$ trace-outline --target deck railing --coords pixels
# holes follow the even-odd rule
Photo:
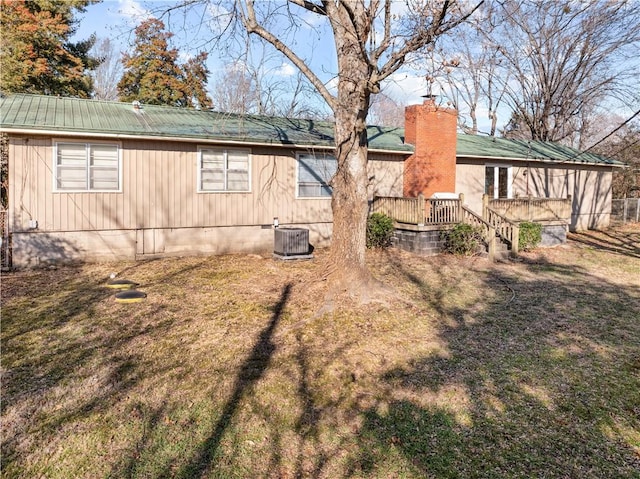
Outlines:
[[[552,221],[562,220],[569,221],[571,217],[572,205],[571,195],[567,199],[545,198],[530,198],[502,199],[488,199],[488,195],[484,195],[483,200],[484,208],[489,207],[498,214],[516,222],[528,221],[529,222]]]
[[[496,254],[496,228],[477,214],[465,206],[461,206],[462,216],[461,221],[472,226],[477,228],[482,232],[483,238],[487,246],[487,249],[490,261],[494,261]]]
[[[463,199],[427,199],[420,195],[416,198],[382,197],[375,197],[373,201],[371,211],[385,214],[400,223],[424,225],[454,224],[460,222],[462,218],[461,207]]]
[[[515,255],[519,250],[519,221],[569,221],[571,216],[571,197],[564,199],[538,198],[508,199],[489,199],[487,195],[483,195],[483,212],[482,217],[464,206],[464,197],[462,193],[458,199],[427,199],[422,196],[415,198],[375,197],[370,211],[383,213],[389,216],[397,222],[422,226],[435,225],[446,225],[464,222],[481,228],[489,249],[490,256],[494,255],[496,237],[500,237],[511,246],[511,253]]]
[[[495,211],[491,208],[485,208],[485,220],[494,228],[497,235],[510,244],[511,248],[512,254],[517,254],[519,250],[519,225],[508,218]]]

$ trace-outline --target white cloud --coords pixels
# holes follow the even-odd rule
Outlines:
[[[206,9],[206,19],[203,15],[203,20],[207,23],[209,27],[214,34],[220,34],[227,30],[234,18],[232,12],[227,9],[222,5],[214,3],[208,3]]]
[[[226,70],[224,71],[233,72],[246,72],[247,70],[247,66],[245,62],[241,60],[236,60],[231,63],[226,64],[224,68]]]
[[[179,51],[178,54],[178,59],[181,63],[185,63],[195,57],[195,55],[189,52]]]
[[[305,10],[301,15],[302,19],[302,24],[307,26],[309,28],[314,29],[321,26],[325,25],[327,22],[327,16],[321,15]]]
[[[325,85],[330,93],[333,95],[337,95],[338,83],[338,76],[333,76],[329,81],[325,83]]]
[[[295,75],[297,73],[297,69],[293,66],[287,62],[283,62],[275,71],[275,75],[286,77],[290,77]]]
[[[394,74],[384,81],[381,87],[381,92],[393,99],[397,104],[402,105],[421,104],[424,100],[423,95],[429,93],[429,87],[424,76],[404,72]],[[333,94],[337,94],[338,78],[339,77],[335,76],[325,83],[329,91]],[[438,95],[441,93],[438,85],[432,86],[432,93]]]
[[[429,93],[439,95],[440,91],[438,87],[434,85],[430,93],[429,86],[424,76],[420,76],[409,73],[395,73],[388,78],[382,86],[382,92],[394,99],[397,103],[406,105],[422,103],[423,99],[422,96]]]
[[[151,15],[150,11],[142,7],[137,1],[133,0],[118,0],[118,14],[126,18],[129,23],[139,23],[140,21],[150,17]]]

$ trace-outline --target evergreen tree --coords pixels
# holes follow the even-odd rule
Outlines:
[[[169,39],[174,35],[170,32],[166,32],[164,23],[160,19],[152,18],[140,24],[135,31],[134,50],[132,54],[123,54],[123,63],[125,71],[118,85],[120,101],[138,101],[149,104],[160,104],[185,107],[197,104],[202,107],[209,107],[211,103],[206,93],[206,79],[208,72],[205,63],[208,54],[202,52],[183,65],[178,64],[178,49],[169,48]]]
[[[208,54],[205,52],[201,52],[196,56],[191,58],[183,65],[184,77],[184,85],[187,92],[191,92],[192,97],[200,107],[211,107],[211,101],[206,90],[207,76],[209,72],[205,64]]]
[[[0,1],[0,21],[2,25],[2,35],[0,39],[0,91],[7,93],[12,92],[20,92],[81,97],[89,97],[92,91],[92,82],[89,72],[99,64],[99,60],[91,56],[89,52],[95,41],[95,37],[76,43],[68,41],[75,31],[74,14],[85,11],[86,6],[97,2],[93,0],[24,0],[26,1]]]

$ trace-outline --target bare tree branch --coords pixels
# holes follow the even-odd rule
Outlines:
[[[246,12],[242,12],[242,21],[246,29],[250,33],[254,33],[268,42],[281,52],[305,75],[318,91],[326,102],[334,109],[335,99],[323,83],[312,70],[305,61],[298,56],[294,51],[272,33],[258,23],[255,12],[253,0],[246,1]]]

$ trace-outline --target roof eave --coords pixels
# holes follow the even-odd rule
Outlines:
[[[480,155],[462,154],[456,154],[457,158],[481,159],[485,160],[502,161],[531,162],[554,164],[579,164],[604,167],[624,167],[624,165],[620,163],[598,163],[585,160],[579,160],[575,159],[571,160],[560,160],[537,158],[523,158],[513,157],[491,156]]]
[[[125,140],[160,140],[174,142],[180,142],[206,144],[216,144],[238,146],[287,147],[297,149],[335,150],[335,145],[322,145],[318,144],[269,141],[243,140],[235,140],[207,137],[173,136],[141,134],[109,133],[90,131],[82,131],[47,129],[21,128],[9,128],[2,126],[0,132],[28,135],[37,135],[57,137],[74,137]],[[369,152],[385,154],[412,155],[412,151],[378,148],[369,148]]]

